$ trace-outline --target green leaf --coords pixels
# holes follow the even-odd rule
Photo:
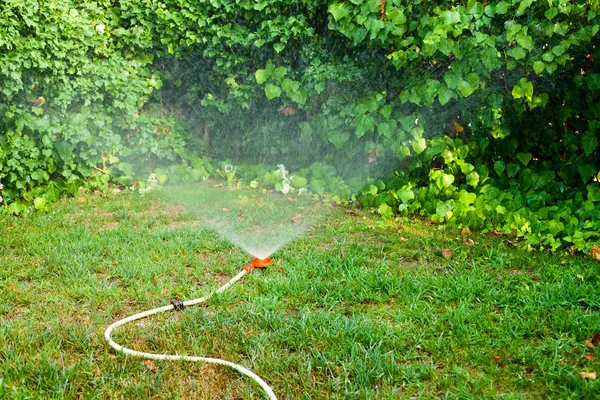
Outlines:
[[[278,86],[274,85],[271,83],[267,83],[265,86],[265,95],[266,93],[268,99],[271,100],[277,97],[281,96],[281,88]]]
[[[392,219],[394,216],[394,211],[392,207],[385,203],[384,203],[379,206],[378,211],[381,216],[385,219]]]
[[[416,154],[421,154],[426,148],[426,141],[424,138],[420,138],[411,142],[413,150]]]
[[[526,56],[526,52],[522,47],[518,46],[514,48],[508,51],[507,50],[507,54],[517,60],[524,59]]]
[[[505,1],[501,1],[496,5],[495,12],[498,14],[506,14],[509,8],[509,4]]]
[[[453,96],[454,92],[450,89],[446,87],[441,87],[438,92],[438,99],[439,101],[442,106],[448,103],[449,101]]]
[[[518,165],[514,163],[510,163],[506,166],[506,170],[509,177],[511,178],[515,177],[517,173],[521,170],[521,167]]]
[[[410,189],[405,187],[397,191],[396,193],[398,197],[403,203],[407,203],[415,198],[414,192]]]
[[[544,14],[545,16],[548,20],[552,20],[558,13],[558,9],[554,7],[547,9]]]
[[[374,129],[375,123],[374,119],[370,116],[366,114],[361,114],[356,117],[356,134],[357,138],[361,138],[365,133]]]
[[[310,186],[313,191],[321,196],[324,192],[325,188],[325,181],[320,179],[311,179],[310,182]]]
[[[349,15],[349,10],[345,3],[333,3],[335,4],[331,4],[328,8],[328,12],[331,13],[335,21],[337,21]]]
[[[546,70],[547,70],[549,74],[551,74],[557,69],[558,65],[557,63],[553,62],[546,64]]]
[[[586,163],[585,164],[581,163],[577,166],[577,170],[581,177],[583,182],[585,183],[594,175],[595,175],[598,170],[594,165]]]
[[[388,122],[383,122],[378,125],[378,133],[384,136],[389,139],[393,139],[395,131],[397,126],[396,125],[396,121],[392,120]]]
[[[589,156],[591,154],[597,149],[598,145],[598,140],[595,134],[596,133],[590,132],[592,131],[588,131],[582,136],[581,141],[581,145],[585,153],[585,154]]]
[[[335,131],[330,131],[328,134],[328,138],[330,142],[334,144],[338,149],[343,147],[343,145],[347,142],[349,138],[349,134],[344,130],[333,130]]]
[[[530,7],[534,0],[520,0],[520,2],[516,15],[518,16],[522,15],[525,11],[526,9]]]
[[[586,186],[587,192],[587,199],[593,202],[600,202],[600,185],[597,183],[593,183]]]
[[[395,9],[389,13],[389,18],[393,24],[398,25],[402,25],[406,23],[407,22],[407,18],[402,11]]]
[[[292,95],[298,91],[300,87],[300,83],[296,81],[294,81],[288,78],[284,78],[282,82],[282,87],[286,94],[291,97]]]
[[[458,89],[463,96],[463,97],[467,97],[471,95],[475,90],[475,86],[474,88],[470,83],[465,80],[462,79],[458,82],[457,87]]]
[[[266,69],[260,69],[255,72],[255,77],[258,84],[263,84],[268,78],[270,74],[268,73]]]
[[[299,176],[297,175],[293,175],[291,179],[294,187],[297,188],[301,188],[307,185],[308,180],[304,177]]]
[[[478,183],[479,183],[480,177],[478,173],[474,171],[472,172],[471,172],[467,175],[466,180],[467,184],[473,187],[477,187]]]
[[[528,35],[523,33],[520,33],[516,35],[516,40],[518,44],[522,47],[527,50],[531,50],[533,47],[533,42],[532,37]]]
[[[525,153],[521,152],[516,155],[516,157],[517,159],[526,166],[527,166],[530,161],[532,158],[532,154],[530,153]]]
[[[533,68],[536,73],[539,74],[543,72],[545,68],[545,63],[542,61],[538,61],[540,60],[533,62]]]
[[[483,64],[487,69],[491,71],[500,68],[502,64],[500,52],[494,47],[490,47],[485,49],[481,52],[481,59]]]
[[[564,230],[564,224],[561,222],[557,220],[550,220],[547,225],[548,229],[552,234],[556,236],[559,233]]]
[[[34,207],[39,210],[44,208],[44,207],[46,204],[46,199],[43,197],[36,197],[34,200]]]
[[[272,75],[275,80],[280,81],[287,73],[287,68],[282,66],[281,66],[274,69]]]
[[[441,184],[442,182],[443,187],[449,187],[453,183],[455,179],[453,175],[449,174],[443,174]]]
[[[518,84],[512,89],[512,94],[515,99],[522,98],[524,97],[531,101],[533,93],[533,84],[525,78],[521,78]]]
[[[475,193],[470,193],[463,189],[459,193],[459,201],[465,205],[469,206],[470,205],[474,203],[475,203],[477,197]]]
[[[447,24],[455,24],[460,22],[461,21],[460,14],[458,11],[454,11],[446,10],[440,14],[440,18]]]

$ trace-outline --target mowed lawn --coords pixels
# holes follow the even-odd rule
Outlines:
[[[471,234],[467,244],[457,230],[410,219],[392,222],[365,212],[336,208],[327,219],[273,255],[274,265],[265,271],[256,271],[206,305],[155,316],[115,330],[115,340],[126,346],[153,352],[220,357],[244,365],[265,379],[281,399],[524,398],[599,398],[600,381],[582,378],[581,372],[600,371],[599,351],[586,348],[585,341],[600,330],[600,263],[586,256],[554,255],[511,248],[511,243],[489,235]],[[233,277],[251,257],[210,231],[204,230],[178,208],[161,203],[155,196],[124,193],[116,195],[89,195],[56,203],[48,213],[18,218],[0,215],[0,398],[137,399],[259,399],[265,396],[254,382],[227,368],[186,362],[146,361],[113,352],[103,338],[103,330],[115,320],[174,300],[200,297]]]

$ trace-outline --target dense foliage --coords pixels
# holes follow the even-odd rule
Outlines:
[[[599,135],[600,107],[599,31],[598,0],[578,1],[561,0],[455,1],[401,0],[298,1],[170,0],[155,2],[141,0],[49,2],[8,0],[0,10],[0,181],[14,213],[37,199],[40,206],[52,188],[75,190],[84,178],[101,187],[111,175],[126,185],[153,170],[159,182],[219,175],[255,184],[306,187],[319,194],[329,190],[346,197],[352,190],[363,205],[376,207],[386,217],[398,212],[426,215],[433,221],[490,230],[525,238],[527,244],[555,249],[564,246],[586,251],[600,239]],[[297,173],[289,179],[273,166],[282,161]],[[233,162],[219,164],[207,161],[206,154]]]

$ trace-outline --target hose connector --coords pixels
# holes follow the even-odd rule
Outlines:
[[[255,268],[262,269],[268,268],[267,267],[271,265],[272,265],[272,260],[268,257],[263,259],[255,258],[249,263],[241,269],[249,273]]]

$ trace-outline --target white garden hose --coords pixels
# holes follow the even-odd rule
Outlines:
[[[128,355],[149,359],[160,360],[175,360],[196,361],[227,366],[236,370],[242,374],[248,376],[260,385],[270,400],[275,400],[277,399],[273,391],[267,383],[257,375],[248,369],[240,365],[224,360],[215,358],[192,356],[159,354],[136,351],[120,345],[111,339],[111,334],[114,329],[129,322],[144,318],[151,315],[175,309],[180,311],[184,307],[199,304],[205,302],[215,294],[224,291],[248,273],[255,267],[251,264],[249,264],[239,273],[223,286],[204,297],[182,302],[174,301],[170,305],[153,309],[124,318],[110,325],[106,330],[104,334],[105,338],[114,349]]]

